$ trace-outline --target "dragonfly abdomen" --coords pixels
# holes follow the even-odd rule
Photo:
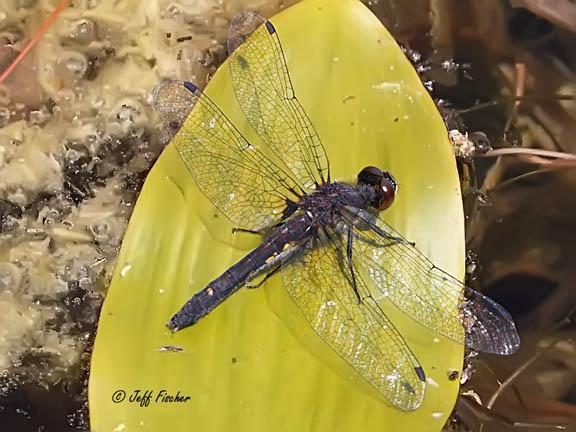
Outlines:
[[[203,289],[195,294],[170,320],[167,325],[173,332],[194,324],[209,313],[247,282],[247,280],[269,268],[269,262],[282,255],[291,243],[300,241],[309,235],[310,222],[308,216],[303,216],[290,220],[278,229],[258,247],[252,251],[217,278],[212,281]]]

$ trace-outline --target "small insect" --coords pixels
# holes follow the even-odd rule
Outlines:
[[[222,214],[226,215],[241,230],[266,235],[260,245],[198,292],[170,319],[167,325],[174,332],[196,323],[240,288],[260,278],[279,273],[288,292],[317,334],[391,404],[401,410],[414,410],[421,405],[425,392],[426,374],[418,359],[380,306],[379,301],[388,301],[418,323],[452,340],[478,351],[509,355],[518,349],[519,339],[512,317],[497,303],[453,278],[432,264],[417,248],[377,216],[391,205],[398,190],[393,174],[371,166],[361,169],[355,185],[332,181],[329,161],[319,137],[294,92],[277,32],[273,24],[251,11],[233,18],[228,46],[230,67],[236,98],[246,117],[262,140],[261,148],[249,143],[220,109],[198,87],[188,82],[164,81],[154,91],[154,105],[172,137],[172,141],[199,188]],[[273,160],[260,150],[264,145],[279,159]]]
[[[459,371],[454,370],[449,372],[448,377],[449,380],[452,381],[456,380],[459,376]]]

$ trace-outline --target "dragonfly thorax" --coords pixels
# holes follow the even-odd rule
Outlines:
[[[304,196],[299,204],[299,209],[307,213],[314,224],[319,225],[330,223],[334,221],[334,216],[339,214],[343,206],[348,206],[363,209],[373,208],[379,211],[384,210],[390,206],[394,200],[397,189],[397,184],[391,174],[376,167],[369,166],[361,170],[357,178],[357,185],[353,186],[345,183],[336,182],[323,184],[314,193]]]
[[[339,215],[343,206],[350,206],[365,209],[368,207],[368,203],[362,193],[355,187],[345,183],[335,182],[321,185],[316,192],[303,197],[299,204],[299,208],[309,216],[315,225],[320,225],[329,224],[334,221],[334,216]]]

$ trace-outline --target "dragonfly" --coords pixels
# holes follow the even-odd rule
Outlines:
[[[313,124],[295,95],[278,33],[274,25],[255,12],[246,11],[232,19],[228,42],[229,64],[235,96],[245,116],[261,140],[258,146],[249,142],[211,99],[191,82],[164,80],[153,91],[153,103],[177,150],[200,190],[238,229],[264,235],[261,244],[193,295],[167,323],[169,329],[176,331],[195,324],[243,286],[279,273],[285,288],[317,335],[343,359],[391,405],[403,411],[415,410],[422,404],[426,386],[426,372],[403,337],[382,309],[382,302],[389,302],[421,325],[451,340],[477,351],[504,355],[513,354],[521,343],[511,315],[499,304],[444,272],[424,256],[419,250],[378,216],[394,202],[398,187],[392,173],[370,165],[361,170],[354,185],[332,180],[328,157]]]

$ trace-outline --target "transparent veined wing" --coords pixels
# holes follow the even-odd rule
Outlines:
[[[232,22],[228,44],[230,69],[237,99],[242,110],[252,126],[268,146],[281,157],[286,166],[293,172],[300,184],[309,192],[330,179],[329,164],[322,143],[311,122],[295,95],[292,85],[279,39],[274,26],[255,12],[248,11],[235,16]]]
[[[172,141],[200,189],[212,202],[221,211],[240,228],[259,230],[269,227],[277,223],[295,207],[295,203],[303,193],[291,175],[277,165],[249,143],[215,104],[193,84],[185,82],[168,80],[159,84],[153,91],[154,105],[172,138]]]
[[[347,207],[343,214],[345,220],[353,226],[353,259],[362,273],[368,275],[377,298],[388,300],[412,319],[450,339],[468,346],[477,351],[507,355],[516,352],[519,347],[520,341],[513,319],[507,311],[497,303],[479,292],[466,286],[437,267],[420,252],[413,243],[409,242],[383,221],[372,214],[356,208]]]
[[[321,339],[352,367],[392,405],[405,411],[417,409],[422,403],[425,390],[425,374],[419,363],[398,332],[372,297],[362,279],[357,277],[357,285],[363,301],[359,303],[351,283],[351,271],[345,264],[341,239],[336,232],[332,231],[329,238],[322,235],[306,244],[302,253],[284,265],[282,271],[284,285],[292,298],[298,306],[311,326]]]

